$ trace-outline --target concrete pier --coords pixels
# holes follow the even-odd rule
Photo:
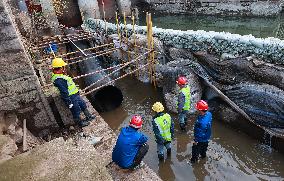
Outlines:
[[[82,17],[83,20],[90,19],[88,18],[100,19],[100,12],[98,2],[97,0],[91,0],[93,1],[87,0],[78,0],[78,3],[79,7]]]
[[[59,28],[59,24],[55,10],[53,4],[51,0],[40,0],[40,1],[42,7],[42,11],[47,22],[50,27],[53,34],[55,35],[59,35],[61,34]]]
[[[126,16],[130,16],[131,14],[131,1],[129,0],[117,0],[117,2],[118,8],[120,13],[123,14],[125,11]]]

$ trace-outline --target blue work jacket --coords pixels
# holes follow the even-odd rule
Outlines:
[[[194,141],[197,142],[206,142],[210,139],[211,135],[212,118],[212,114],[208,111],[203,115],[199,115],[196,122],[195,121],[194,130]]]
[[[147,142],[148,138],[142,133],[138,131],[134,128],[130,126],[122,128],[122,129],[119,135],[115,146],[112,153],[112,159],[116,164],[122,168],[129,168],[133,163],[135,157],[139,149],[143,144]]]
[[[67,81],[61,78],[59,78],[54,81],[54,86],[56,86],[60,92],[61,97],[68,107],[71,103],[72,104],[71,98],[70,98],[68,90],[68,86]]]

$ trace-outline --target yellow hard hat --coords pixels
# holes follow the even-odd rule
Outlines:
[[[156,112],[160,112],[164,111],[164,105],[163,107],[162,103],[159,102],[155,102],[152,107],[152,110]]]
[[[62,58],[54,58],[52,62],[52,68],[58,68],[63,67],[67,65],[63,60]]]

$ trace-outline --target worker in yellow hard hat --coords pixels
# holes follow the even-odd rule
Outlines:
[[[174,135],[174,124],[172,120],[170,115],[167,113],[163,113],[164,109],[164,107],[161,102],[157,102],[153,104],[152,109],[157,114],[153,117],[152,121],[153,131],[155,135],[157,146],[157,151],[159,160],[164,160],[164,147],[166,147],[167,151],[167,155],[170,156],[171,152],[171,141]]]
[[[95,116],[90,113],[87,108],[86,103],[82,99],[79,94],[79,90],[72,79],[72,78],[67,75],[65,75],[65,66],[67,65],[62,58],[54,58],[52,62],[52,81],[55,87],[57,87],[60,92],[61,96],[61,97],[65,103],[71,111],[75,122],[77,124],[81,127],[87,126],[91,120],[95,119]],[[81,111],[83,111],[86,118],[85,120],[80,120],[80,115]]]

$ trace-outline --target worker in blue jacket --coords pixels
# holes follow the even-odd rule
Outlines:
[[[138,131],[142,126],[143,121],[142,120],[141,116],[137,115],[133,116],[128,127],[123,127],[119,135],[115,146],[112,153],[112,160],[120,167],[124,169],[134,169],[139,168],[141,162],[144,157],[147,153],[149,149],[149,145],[147,143],[148,138],[142,133]]]
[[[200,158],[205,158],[206,156],[207,149],[208,145],[208,142],[211,136],[212,119],[212,115],[208,110],[208,105],[206,101],[202,100],[201,100],[196,103],[196,108],[199,112],[199,115],[196,122],[195,121],[194,130],[194,142],[192,148],[192,155],[191,162],[194,163],[198,160],[199,155],[202,157]]]
[[[52,76],[51,78],[54,85],[59,90],[61,97],[70,110],[73,116],[74,122],[80,126],[81,127],[87,126],[91,120],[95,119],[95,116],[90,113],[87,108],[86,103],[82,99],[79,94],[79,90],[72,79],[72,78],[65,74],[65,66],[67,65],[62,58],[54,58],[52,62]],[[81,111],[83,112],[86,117],[86,119],[81,121],[80,116]]]
[[[163,113],[164,109],[164,107],[161,102],[157,102],[153,104],[152,109],[152,110],[156,112],[156,114],[153,118],[152,121],[153,131],[155,135],[157,146],[158,157],[160,161],[163,160],[164,160],[164,147],[166,147],[167,151],[167,155],[170,156],[171,152],[171,142],[174,136],[174,123],[171,118],[171,116],[167,113]]]

